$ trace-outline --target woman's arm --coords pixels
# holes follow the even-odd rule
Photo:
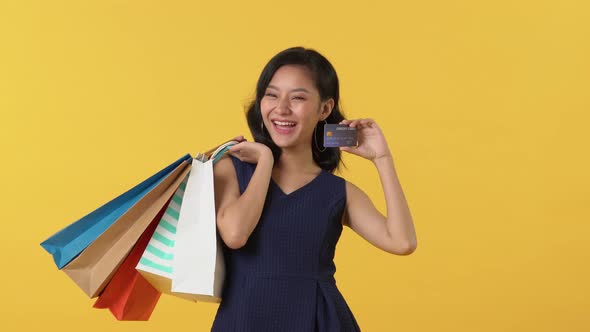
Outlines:
[[[347,195],[347,204],[343,223],[348,226],[373,245],[387,252],[398,255],[408,255],[415,251],[417,242],[413,221],[402,189],[394,167],[393,159],[389,155],[373,160],[378,171],[386,201],[387,209],[387,217],[383,216],[376,208],[368,196],[358,187],[347,181],[346,185]]]
[[[393,158],[382,131],[373,119],[368,119],[344,120],[339,123],[357,128],[359,145],[355,147],[340,147],[341,150],[360,156],[373,162],[378,171],[385,196],[387,208],[387,217],[383,216],[375,207],[367,195],[359,188],[348,182],[346,186],[347,200],[345,215],[342,222],[348,226],[372,244],[390,253],[401,255],[407,255],[415,251],[417,244],[416,236],[412,218],[394,166]]]
[[[217,215],[217,224],[220,235],[228,247],[233,249],[237,249],[245,245],[249,237],[255,228],[261,216],[265,201],[270,181],[272,168],[274,163],[272,154],[263,153],[260,157],[255,170],[245,191],[240,196],[236,172],[229,156],[222,156],[214,167],[215,189]]]

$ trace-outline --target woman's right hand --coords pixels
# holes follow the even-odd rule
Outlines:
[[[226,152],[242,161],[250,163],[257,164],[259,160],[262,156],[270,156],[271,160],[273,157],[272,150],[267,146],[261,143],[255,142],[249,142],[244,139],[244,140],[230,147]]]
[[[242,135],[238,136],[237,136],[230,140],[234,140],[240,142],[248,140]]]

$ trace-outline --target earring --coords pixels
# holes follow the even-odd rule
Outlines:
[[[314,127],[314,140],[316,147],[318,150],[318,151],[322,152],[326,150],[326,148],[325,146],[323,150],[320,150],[320,149],[317,143],[317,135],[316,131],[317,127],[318,126]],[[324,127],[327,122],[326,120],[322,120],[324,121]]]

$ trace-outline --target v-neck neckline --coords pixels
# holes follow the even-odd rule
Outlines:
[[[274,180],[271,175],[270,182],[276,189],[277,189],[281,196],[286,197],[291,197],[296,194],[303,191],[307,188],[309,187],[321,177],[326,171],[324,169],[320,169],[322,170],[310,181],[298,188],[288,194],[284,192],[284,191]]]

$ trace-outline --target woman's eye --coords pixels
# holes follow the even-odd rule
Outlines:
[[[271,93],[265,93],[264,96],[267,96],[276,97],[276,95]],[[296,99],[305,100],[305,98],[303,97],[297,96],[292,99]]]

